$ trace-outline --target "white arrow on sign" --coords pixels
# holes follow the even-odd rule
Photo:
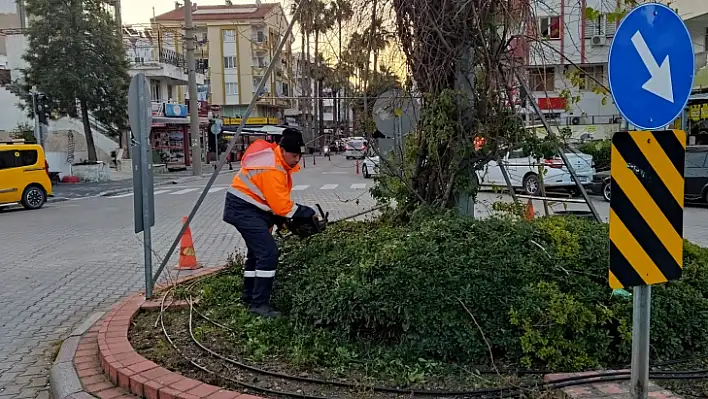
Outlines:
[[[649,72],[651,76],[649,80],[645,82],[642,88],[672,103],[674,102],[669,55],[665,57],[661,65],[657,63],[641,33],[638,31],[632,36],[631,40]]]

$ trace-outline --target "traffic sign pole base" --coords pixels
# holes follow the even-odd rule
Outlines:
[[[633,289],[633,321],[632,344],[632,358],[631,369],[630,392],[633,399],[647,399],[649,390],[649,377],[650,325],[651,303],[651,286],[640,286]]]

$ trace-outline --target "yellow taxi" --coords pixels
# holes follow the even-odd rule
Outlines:
[[[45,203],[48,196],[52,196],[52,186],[49,174],[49,168],[42,146],[35,144],[25,144],[23,139],[9,142],[0,142],[0,211],[4,205],[19,203],[26,209],[40,209]]]

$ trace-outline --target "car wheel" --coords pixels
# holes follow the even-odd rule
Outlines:
[[[603,183],[602,191],[603,199],[604,197],[605,201],[610,202],[611,198],[611,185],[610,181]]]
[[[371,177],[370,172],[369,174],[368,168],[366,164],[363,164],[362,167],[362,173],[363,177],[368,179],[369,178]]]
[[[23,193],[21,203],[24,208],[31,210],[38,209],[42,207],[46,201],[46,194],[43,188],[39,186],[33,185],[26,188]]]
[[[541,186],[539,178],[536,174],[530,174],[523,178],[523,188],[525,192],[529,195],[538,196],[541,192]]]
[[[350,156],[346,156],[346,160],[350,160],[352,158]]]

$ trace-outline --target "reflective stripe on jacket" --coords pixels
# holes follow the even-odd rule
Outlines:
[[[291,168],[284,161],[280,147],[276,144],[271,144],[264,140],[257,140],[248,147],[241,160],[241,169],[234,178],[228,192],[257,207],[262,210],[271,212],[279,216],[292,217],[298,206],[289,198],[292,187],[292,179],[291,174],[299,170],[299,165]]]

